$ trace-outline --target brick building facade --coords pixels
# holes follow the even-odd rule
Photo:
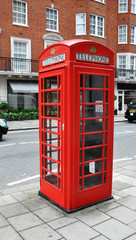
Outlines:
[[[102,43],[112,49],[115,53],[115,64],[116,68],[115,81],[115,94],[117,95],[117,99],[115,102],[115,107],[118,108],[118,113],[123,113],[127,103],[134,98],[136,98],[136,0],[123,0],[125,1],[115,0],[110,1],[106,0],[56,0],[58,1],[50,0],[45,1],[43,0],[6,0],[1,4],[0,13],[0,102],[4,101],[8,102],[11,108],[38,108],[38,57],[42,50],[53,43],[68,39],[80,38],[87,39]]]

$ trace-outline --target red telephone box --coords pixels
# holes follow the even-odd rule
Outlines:
[[[114,90],[114,54],[110,49],[103,45],[98,43],[86,40],[68,40],[50,46],[43,51],[39,58],[39,111],[40,125],[39,129],[40,133],[40,190],[39,194],[51,200],[66,211],[71,212],[83,207],[111,198],[112,184],[113,148]]]

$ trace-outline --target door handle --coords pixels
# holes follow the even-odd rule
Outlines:
[[[62,126],[62,130],[63,132],[65,128],[65,124],[63,122]]]

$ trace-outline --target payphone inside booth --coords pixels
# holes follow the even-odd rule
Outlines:
[[[112,176],[113,154],[113,136],[114,102],[114,54],[110,49],[103,45],[98,43],[86,40],[68,40],[51,45],[42,52],[39,58],[39,114],[40,150],[40,189],[39,194],[44,197],[52,201],[67,212],[71,212],[98,202],[112,198]]]

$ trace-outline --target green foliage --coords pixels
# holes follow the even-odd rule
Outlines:
[[[0,116],[6,119],[7,120],[11,121],[14,120],[25,120],[34,119],[38,119],[39,117],[39,110],[37,109],[32,109],[20,110],[20,111],[16,109],[15,110],[11,110],[7,113],[0,113]]]
[[[114,100],[117,100],[117,96],[115,94],[114,96]]]
[[[8,109],[9,106],[8,103],[4,102],[1,102],[0,105],[0,110],[4,110]]]

